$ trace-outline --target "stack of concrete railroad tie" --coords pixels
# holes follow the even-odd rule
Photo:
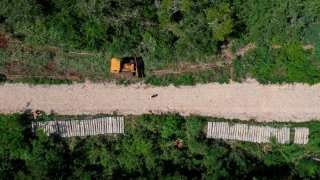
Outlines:
[[[48,135],[52,135],[52,134],[61,136],[62,137],[85,136],[90,136],[102,134],[124,133],[124,117],[106,117],[102,118],[99,118],[87,120],[75,120],[59,121],[33,122],[32,123],[32,130],[34,131],[37,129],[43,129],[44,132]]]
[[[236,140],[252,142],[259,143],[268,143],[274,138],[278,143],[283,144],[290,143],[290,129],[286,127],[280,128],[275,128],[267,126],[261,126],[242,124],[236,123],[238,124],[231,125],[226,122],[208,122],[207,133],[207,138],[224,139]],[[308,142],[309,130],[306,128],[295,128],[295,136],[294,143],[301,144],[305,144]]]

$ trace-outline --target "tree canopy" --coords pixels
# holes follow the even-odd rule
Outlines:
[[[284,144],[271,143],[267,144],[260,144],[227,140],[207,139],[205,133],[205,126],[208,121],[225,121],[224,119],[197,117],[196,116],[185,118],[178,115],[170,114],[166,115],[147,115],[126,117],[125,124],[125,134],[119,135],[105,135],[86,137],[63,138],[56,136],[46,136],[41,130],[31,133],[30,124],[31,117],[23,115],[0,115],[0,177],[7,179],[19,178],[46,179],[75,179],[79,178],[94,179],[117,178],[137,178],[141,177],[160,178],[177,178],[181,179],[200,178],[208,179],[231,178],[274,178],[320,178],[320,164],[315,159],[319,158],[319,122],[313,122],[301,124],[290,124],[294,126],[301,126],[310,128],[310,136],[308,145]],[[52,119],[59,118],[54,116],[48,116]],[[281,127],[282,124],[275,124]],[[62,118],[72,118],[58,116]]]
[[[320,82],[319,72],[320,50],[319,40],[320,26],[320,2],[316,0],[298,0],[268,1],[246,0],[163,0],[159,1],[133,0],[71,0],[67,1],[57,0],[3,0],[0,5],[0,23],[3,31],[11,34],[23,42],[36,46],[52,46],[61,48],[65,50],[84,50],[95,52],[109,53],[113,56],[143,56],[150,69],[157,69],[159,63],[166,64],[177,64],[181,62],[217,62],[221,54],[221,46],[228,43],[235,50],[243,47],[249,43],[254,43],[257,47],[242,57],[238,57],[234,61],[236,79],[240,80],[244,77],[252,76],[264,83],[301,82],[312,84]],[[307,50],[303,50],[303,46],[312,47]]]

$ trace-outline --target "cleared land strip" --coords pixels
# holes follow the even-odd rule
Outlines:
[[[53,112],[66,115],[79,114],[96,114],[100,113],[109,114],[114,113],[126,115],[131,114],[136,115],[150,113],[156,113],[177,112],[183,115],[197,114],[207,116],[230,118],[234,118],[246,120],[254,119],[258,121],[293,121],[298,122],[316,119],[320,120],[320,85],[316,85],[312,86],[300,84],[290,85],[261,85],[253,80],[249,80],[240,84],[239,83],[219,84],[215,83],[185,87],[151,87],[144,85],[118,86],[114,84],[95,84],[89,83],[69,85],[39,85],[35,86],[26,84],[8,84],[0,85],[0,113],[20,113],[28,109],[38,109],[46,111],[48,113]],[[158,96],[151,98],[149,97],[154,94],[158,94]]]

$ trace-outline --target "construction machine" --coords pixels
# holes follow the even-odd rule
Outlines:
[[[114,74],[127,73],[132,73],[132,75],[141,78],[139,77],[144,77],[144,65],[143,61],[141,57],[131,57],[119,58],[115,57],[111,59],[111,61],[110,72]]]

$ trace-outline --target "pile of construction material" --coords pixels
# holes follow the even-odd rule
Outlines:
[[[106,117],[102,118],[99,118],[87,120],[75,120],[59,121],[55,121],[37,122],[39,121],[32,122],[32,130],[34,131],[38,129],[42,129],[48,136],[51,135],[58,135],[62,137],[85,136],[90,136],[102,134],[124,133],[124,117]]]
[[[308,136],[309,138],[309,129],[307,128],[295,128],[295,130],[294,143],[299,144],[307,144],[309,139]]]
[[[239,124],[239,123],[232,125],[226,122],[208,122],[207,133],[207,138],[224,139],[236,140],[253,142],[258,143],[268,143],[274,138],[277,142],[281,144],[290,143],[290,129],[286,127],[280,128],[275,128],[267,126],[260,126],[244,124]],[[306,144],[308,141],[309,131],[305,128],[295,128],[295,138],[294,143],[301,144]]]

